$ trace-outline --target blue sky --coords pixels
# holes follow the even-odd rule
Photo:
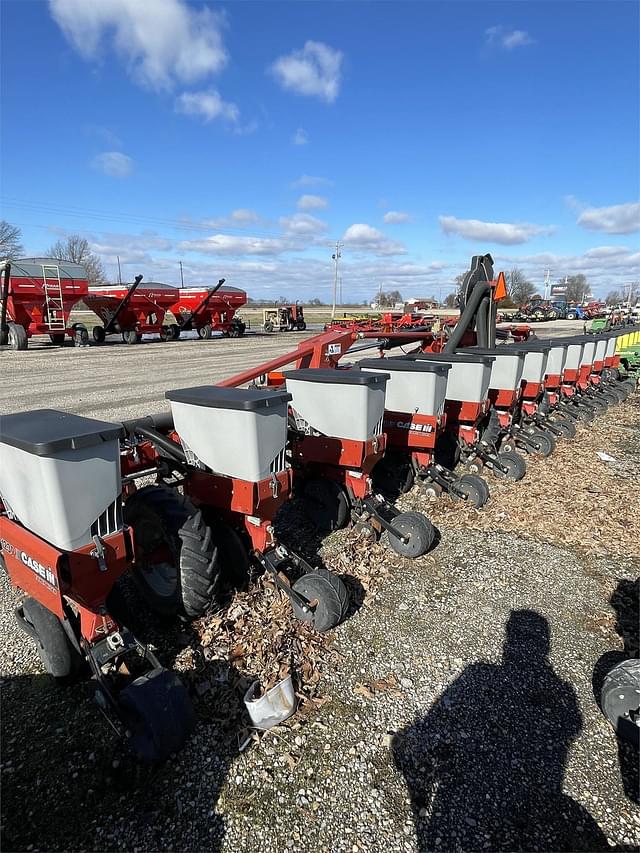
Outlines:
[[[119,254],[124,276],[179,282],[178,260],[183,260],[186,283],[214,282],[221,276],[257,297],[330,298],[333,277],[331,243],[341,239],[344,299],[370,297],[379,287],[400,289],[404,296],[446,294],[473,254],[491,251],[498,269],[520,266],[539,284],[548,268],[553,278],[584,271],[597,294],[640,278],[638,4],[634,2],[392,2],[187,3],[182,0],[5,0],[2,4],[2,217],[21,226],[27,251],[37,254],[65,233],[84,233],[114,278]]]

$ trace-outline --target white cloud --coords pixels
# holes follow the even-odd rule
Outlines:
[[[156,89],[170,88],[177,82],[190,82],[220,71],[228,61],[221,34],[224,17],[207,8],[196,8],[181,0],[84,0],[50,0],[49,5],[52,16],[67,38],[85,59],[97,59],[101,55],[103,43],[110,43],[122,60],[132,77],[141,84]]]
[[[357,223],[348,227],[342,238],[346,247],[356,251],[367,252],[382,256],[406,253],[406,248],[402,243],[392,240],[377,229],[367,224]]]
[[[411,217],[407,212],[397,211],[389,211],[384,214],[383,221],[387,224],[399,224],[409,222]]]
[[[291,243],[279,238],[216,234],[203,239],[178,242],[177,248],[182,251],[216,255],[231,256],[254,255],[277,255],[295,248]]]
[[[239,208],[232,211],[230,215],[220,217],[204,219],[197,223],[197,227],[217,229],[220,228],[244,228],[255,225],[262,224],[261,218],[255,211],[245,208]],[[186,220],[185,225],[191,225],[190,220]]]
[[[239,109],[236,104],[224,101],[216,90],[193,92],[183,92],[176,100],[176,110],[187,115],[200,117],[206,122],[221,118],[233,123],[237,122],[239,118]]]
[[[297,213],[289,217],[280,217],[280,224],[287,235],[301,237],[310,237],[326,231],[329,227],[326,223],[306,213]]]
[[[278,58],[272,65],[270,70],[283,88],[302,95],[317,97],[329,103],[335,101],[340,89],[343,53],[321,42],[307,41],[302,49]]]
[[[302,128],[298,128],[295,133],[292,139],[292,143],[295,145],[307,145],[309,142],[308,133]]]
[[[621,204],[603,207],[584,207],[576,223],[584,228],[593,231],[601,231],[611,234],[628,234],[640,231],[640,202],[630,202]]]
[[[323,209],[328,206],[328,199],[324,196],[309,194],[303,194],[298,200],[297,205],[300,210],[314,210]]]
[[[126,178],[133,172],[133,161],[129,156],[117,151],[108,151],[97,155],[92,161],[92,167],[97,170],[109,176],[119,178]]]
[[[542,226],[525,223],[498,223],[488,222],[472,219],[461,219],[451,216],[440,216],[439,220],[442,230],[447,234],[457,234],[468,240],[479,241],[485,241],[510,245],[524,243],[539,235],[548,235],[554,232],[553,226]]]
[[[521,30],[514,30],[510,31],[501,26],[493,26],[485,29],[486,44],[490,46],[497,46],[509,50],[535,43],[535,39],[532,38],[527,31]]]
[[[331,186],[334,182],[325,177],[306,175],[307,174],[301,176],[292,183],[292,188],[300,188],[324,186]]]

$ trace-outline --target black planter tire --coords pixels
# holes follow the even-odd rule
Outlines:
[[[303,488],[303,499],[307,506],[311,520],[315,523],[319,530],[326,531],[332,531],[343,528],[348,524],[350,516],[350,503],[347,494],[339,484],[331,480],[313,479],[305,482]]]
[[[556,429],[560,430],[562,437],[569,440],[575,438],[577,430],[574,423],[569,418],[561,417],[555,417],[553,420],[553,424]]]
[[[484,479],[474,474],[464,474],[455,481],[455,486],[467,495],[467,499],[462,498],[451,490],[450,495],[454,501],[463,501],[470,504],[478,509],[482,508],[488,501],[490,496],[489,488]]]
[[[119,712],[125,726],[128,746],[138,760],[146,764],[154,764],[167,760],[171,754],[180,750],[194,729],[196,721],[194,709],[186,688],[174,672],[158,668],[139,677],[121,691],[118,697]]]
[[[539,455],[546,458],[552,454],[556,447],[555,437],[551,433],[540,430],[532,430],[529,435],[536,443],[539,446],[531,451],[536,455]]]
[[[521,455],[514,451],[509,452],[506,451],[498,453],[497,457],[499,462],[508,469],[507,472],[502,472],[495,466],[493,470],[497,478],[518,481],[523,479],[527,471],[526,461]]]
[[[55,678],[58,683],[64,684],[71,683],[79,677],[84,670],[85,662],[83,657],[71,643],[58,617],[34,598],[28,597],[23,601],[21,609],[23,618],[27,624],[26,628],[20,625],[20,617],[17,616],[19,626],[28,633],[31,634],[28,628],[32,629],[39,656],[46,671]]]
[[[578,413],[579,420],[584,423],[591,423],[595,418],[595,412],[587,406],[583,405],[577,405],[576,409]]]
[[[141,593],[151,608],[162,615],[178,615],[194,619],[220,604],[215,591],[220,583],[220,553],[210,528],[190,501],[175,490],[165,486],[150,485],[138,490],[126,502],[124,508],[124,520],[133,530],[136,565],[134,576]],[[170,558],[154,562],[154,552],[164,550]],[[145,554],[150,555],[147,562]]]
[[[340,578],[328,571],[326,575],[313,572],[304,575],[293,584],[292,589],[310,602],[317,601],[316,606],[305,611],[293,600],[291,601],[294,614],[299,620],[311,623],[315,630],[321,633],[325,632],[337,626],[340,622],[348,606],[348,594],[345,586]]]
[[[637,747],[640,745],[640,729],[637,724],[640,714],[640,660],[634,658],[623,661],[614,667],[605,677],[601,693],[601,705],[603,712],[619,736]]]
[[[404,542],[390,532],[386,534],[391,549],[400,556],[414,559],[427,553],[435,541],[436,535],[434,527],[426,517],[420,513],[411,511],[401,513],[393,519],[392,524],[393,528],[409,538],[408,542]]]

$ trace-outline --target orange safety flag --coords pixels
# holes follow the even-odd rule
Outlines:
[[[497,301],[506,298],[507,294],[506,280],[503,272],[500,272],[497,281],[494,293],[494,300]]]

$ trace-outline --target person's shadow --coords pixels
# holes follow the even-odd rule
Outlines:
[[[471,664],[446,690],[425,716],[395,736],[392,749],[396,765],[404,775],[412,801],[419,850],[439,850],[609,850],[606,838],[588,812],[561,790],[568,751],[583,725],[573,687],[556,676],[548,659],[550,632],[547,619],[532,610],[512,611],[507,623],[502,662]]]

